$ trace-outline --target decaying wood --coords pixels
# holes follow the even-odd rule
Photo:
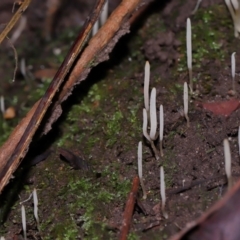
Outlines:
[[[0,35],[0,44],[1,44],[3,40],[7,37],[8,33],[10,32],[17,22],[22,15],[28,7],[31,2],[31,0],[27,0],[23,1],[17,11],[13,16],[12,18],[6,26]]]
[[[240,179],[233,187],[233,188],[229,190],[224,197],[215,204],[197,220],[187,224],[186,228],[185,228],[180,232],[169,239],[171,240],[198,240],[202,239],[207,240],[236,240],[240,239],[240,233],[239,228],[240,224],[240,220],[239,216],[240,212]]]
[[[84,46],[94,24],[99,17],[100,12],[106,0],[98,0],[90,19],[87,20],[83,28],[66,57],[56,74],[48,89],[44,96],[40,99],[38,103],[34,105],[35,109],[30,111],[30,113],[26,119],[22,120],[8,140],[0,149],[0,193],[3,188],[8,182],[12,174],[16,169],[19,165],[24,156],[25,156],[32,138],[41,122],[52,100],[73,64],[79,54],[82,50]]]
[[[113,12],[105,24],[91,40],[83,52],[70,73],[69,78],[57,96],[55,96],[56,101],[48,108],[52,101],[54,95],[63,81],[64,75],[61,71],[64,69],[64,73],[67,73],[71,66],[77,56],[72,50],[70,53],[60,68],[43,98],[39,100],[29,112],[26,118],[24,118],[16,128],[7,141],[0,149],[0,192],[1,192],[13,173],[17,168],[24,157],[25,156],[32,138],[41,122],[47,108],[50,113],[50,121],[45,126],[44,131],[45,135],[51,128],[52,123],[61,115],[61,104],[71,93],[74,86],[86,78],[91,69],[99,63],[108,59],[108,55],[116,44],[120,37],[129,32],[129,22],[132,15],[139,7],[149,3],[152,0],[147,0],[143,2],[140,0],[123,0],[116,10]],[[89,21],[84,33],[86,36],[94,22],[97,18],[98,14],[96,12]],[[102,5],[104,1],[98,0]]]
[[[62,90],[57,100],[52,107],[53,111],[50,118],[48,122],[44,128],[44,135],[50,130],[53,123],[58,119],[62,112],[61,103],[66,100],[71,93],[75,85],[86,79],[91,69],[95,66],[104,61],[108,60],[109,54],[112,50],[116,43],[118,42],[119,38],[129,32],[130,25],[128,20],[137,7],[141,1],[139,0],[123,0],[115,11],[113,12],[104,25],[90,41],[88,46],[83,53],[81,57],[74,67],[72,72]]]
[[[129,193],[125,208],[123,216],[122,226],[120,234],[119,240],[127,240],[127,237],[130,229],[133,212],[136,201],[137,194],[139,186],[139,177],[137,176],[135,176],[133,180],[131,192]]]

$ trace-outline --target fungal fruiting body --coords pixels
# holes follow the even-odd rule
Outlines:
[[[159,126],[159,132],[160,148],[160,154],[162,158],[163,156],[163,136],[164,122],[164,118],[163,107],[164,106],[160,105],[159,112],[159,121],[160,119]]]
[[[143,134],[150,143],[153,151],[155,155],[156,160],[159,160],[159,154],[154,144],[154,140],[156,140],[157,134],[157,122],[156,103],[156,88],[153,88],[151,92],[150,101],[150,123],[150,134],[147,133],[148,121],[147,111],[144,107],[143,112]]]
[[[151,92],[150,101],[150,133],[149,135],[152,141],[153,139],[153,142],[156,138],[157,128],[157,122],[156,105],[156,88],[153,88]]]
[[[192,38],[191,25],[191,21],[188,17],[187,22],[186,40],[187,56],[187,63],[189,74],[189,84],[191,93],[193,92],[193,88],[192,71]]]
[[[143,180],[142,167],[142,142],[140,141],[138,145],[138,175],[140,180],[141,188],[142,186],[143,195],[143,199],[146,199],[147,197],[147,195],[145,187]]]
[[[231,188],[232,184],[231,167],[231,156],[230,147],[228,139],[224,139],[223,146],[224,144],[224,150],[225,166],[225,170],[228,181],[228,188]]]
[[[190,126],[188,114],[188,87],[186,82],[184,82],[184,91],[183,95],[184,111],[184,115],[187,121],[187,127],[188,127]]]
[[[34,214],[37,224],[39,230],[39,224],[38,209],[38,199],[36,189],[34,188],[33,192],[33,196],[34,210]]]
[[[102,11],[100,15],[100,20],[101,26],[104,25],[105,21],[106,22],[108,15],[108,0],[106,0],[106,1],[103,7]]]
[[[234,27],[234,35],[235,37],[239,37],[240,27],[240,9],[238,0],[225,0],[225,2],[228,8],[232,18]]]
[[[167,220],[168,216],[168,215],[165,209],[166,201],[165,183],[164,170],[162,166],[160,168],[160,193],[162,201],[162,211],[163,215]]]
[[[23,204],[21,207],[22,222],[22,226],[23,230],[24,240],[27,240],[26,229],[26,217],[25,208]]]
[[[235,73],[236,69],[235,71],[236,67],[235,53],[236,55],[235,51],[233,54],[232,52],[231,59],[231,67],[232,81],[232,88],[234,95],[236,91],[235,86]]]
[[[147,112],[145,108],[143,110],[143,134],[148,141],[150,142],[151,140],[147,132],[148,119],[147,118]]]
[[[148,61],[146,61],[144,71],[144,102],[145,108],[148,114],[149,110],[149,90],[150,74],[150,65]]]

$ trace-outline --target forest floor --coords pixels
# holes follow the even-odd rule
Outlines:
[[[24,202],[27,218],[27,239],[117,239],[121,225],[124,208],[132,180],[137,173],[137,147],[139,141],[143,141],[143,174],[147,192],[147,199],[143,200],[141,188],[139,191],[138,202],[134,212],[129,239],[167,239],[182,228],[189,222],[197,218],[214,203],[223,196],[227,189],[224,164],[223,139],[228,138],[230,143],[234,181],[239,177],[240,169],[238,142],[238,127],[240,123],[240,111],[236,109],[227,116],[216,114],[216,106],[211,112],[203,108],[210,108],[207,103],[238,99],[240,91],[239,79],[240,67],[240,40],[235,38],[231,17],[223,0],[203,0],[195,15],[191,14],[197,1],[186,0],[160,2],[156,0],[132,28],[131,33],[121,39],[112,52],[109,61],[94,68],[88,78],[76,88],[71,96],[63,105],[64,112],[60,119],[55,123],[52,131],[42,139],[33,143],[28,154],[1,196],[0,209],[0,234],[9,239],[22,239],[21,202],[28,199],[34,188],[38,189],[40,229],[34,220],[32,200]],[[6,41],[1,46],[0,72],[1,80],[0,95],[5,97],[6,108],[11,107],[16,111],[16,116],[10,119],[0,116],[0,145],[4,142],[17,123],[44,93],[50,81],[66,54],[95,1],[73,1],[60,7],[53,21],[53,28],[49,30],[45,7],[46,1],[33,0],[26,13],[27,23],[21,35],[14,44],[19,56],[19,65],[26,65],[26,75],[18,68],[15,81],[12,82],[15,61],[13,51]],[[147,59],[151,65],[150,89],[157,87],[157,106],[163,105],[165,122],[163,146],[164,156],[157,162],[149,145],[142,135],[142,110],[144,106],[143,91],[144,65]],[[188,81],[188,74],[186,56],[186,17],[192,18],[193,74],[195,95],[191,98],[189,108],[190,128],[182,115],[183,103],[183,84]],[[159,167],[164,166],[166,186],[168,220],[163,217],[161,208]],[[5,0],[0,2],[0,23],[6,23],[12,16],[12,1]],[[232,81],[231,74],[231,55],[236,51],[236,94],[231,96]],[[88,168],[77,169],[76,163],[63,156],[65,152],[76,154],[77,160],[87,164]],[[48,150],[52,150],[45,160],[35,164],[36,158]],[[110,1],[110,12],[116,7],[119,1]],[[159,145],[158,138],[155,143]]]

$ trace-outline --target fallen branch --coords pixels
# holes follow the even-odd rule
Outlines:
[[[240,192],[240,179],[227,193],[223,198],[216,203],[210,208],[198,219],[187,224],[185,228],[174,236],[169,239],[172,240],[195,239],[213,240],[211,239],[218,240],[232,240],[239,239],[239,228],[240,220],[239,216],[240,212],[240,206],[239,202]]]
[[[135,202],[136,204],[136,199],[139,186],[139,177],[137,176],[135,176],[133,180],[131,192],[129,193],[125,208],[125,210],[123,216],[122,226],[120,234],[119,240],[126,240],[129,231],[133,213]]]
[[[53,105],[52,109],[53,109],[51,116],[48,121],[44,128],[44,135],[50,130],[53,123],[58,119],[62,112],[61,103],[66,100],[71,93],[75,85],[79,84],[81,81],[85,80],[89,73],[92,68],[100,63],[109,59],[109,54],[120,38],[127,33],[129,33],[130,25],[129,23],[132,13],[136,11],[136,9],[140,2],[140,0],[123,0],[117,8],[111,15],[106,22],[93,38],[90,41],[88,46],[83,53],[81,57],[74,67],[71,74],[68,79],[56,101]],[[133,18],[135,17],[133,14]]]
[[[108,59],[108,55],[116,44],[120,37],[129,32],[132,13],[136,13],[137,6],[143,6],[152,0],[147,0],[143,3],[139,4],[141,0],[123,0],[119,7],[114,11],[105,24],[94,37],[90,40],[89,44],[85,49],[70,74],[68,80],[55,98],[55,102],[49,110],[48,108],[52,101],[53,97],[58,90],[66,73],[67,73],[77,56],[76,52],[73,51],[74,46],[64,61],[43,98],[38,101],[15,129],[3,146],[0,149],[0,193],[8,182],[11,176],[25,156],[32,138],[42,121],[43,117],[48,109],[48,116],[51,116],[44,129],[44,134],[46,134],[51,128],[52,123],[58,119],[62,112],[61,104],[71,93],[74,86],[86,78],[91,69],[99,63]],[[87,36],[95,20],[97,19],[99,7],[88,22],[87,26],[81,35],[84,36],[82,40]],[[102,5],[104,1],[98,1]],[[82,47],[83,45],[85,41],[82,41]]]
[[[0,35],[0,44],[1,44],[3,40],[7,37],[8,33],[10,32],[17,22],[22,15],[28,7],[31,2],[31,0],[24,0],[26,1],[22,2],[16,13],[14,14],[12,18],[6,26]]]
[[[53,98],[61,85],[66,75],[69,71],[77,57],[82,50],[84,46],[92,28],[95,22],[98,18],[101,10],[106,0],[98,0],[95,8],[90,18],[86,22],[83,28],[59,69],[56,74],[43,98],[38,101],[34,106],[34,110],[30,109],[30,114],[27,115],[27,118],[23,119],[19,125],[16,128],[14,132],[7,141],[0,149],[0,193],[3,188],[8,182],[12,174],[16,169],[19,165],[24,156],[25,156],[32,138],[41,122],[48,108],[51,103]]]

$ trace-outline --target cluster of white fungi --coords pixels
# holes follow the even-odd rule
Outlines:
[[[149,96],[150,70],[150,65],[148,60],[145,65],[144,73],[144,98],[143,119],[143,135],[150,144],[154,154],[156,160],[158,161],[164,156],[163,151],[164,118],[163,105],[159,105],[159,134],[157,131],[158,124],[157,119],[156,94],[156,88],[151,89],[150,99]],[[189,85],[184,81],[183,88],[183,102],[184,116],[187,123],[187,127],[190,127],[190,122],[188,114],[188,106],[189,98],[188,89],[189,87],[191,97],[194,93],[194,89],[192,73],[192,39],[191,22],[188,17],[186,24],[186,42],[187,64],[189,75]],[[231,168],[231,156],[229,143],[228,139],[224,139],[223,143],[224,147],[225,166],[225,170],[228,181],[228,185],[229,189],[232,185]],[[164,170],[162,165],[160,168],[160,194],[162,202],[162,214],[166,219],[168,215],[165,209],[166,201],[165,187],[164,174]],[[140,141],[138,145],[138,172],[143,193],[143,199],[147,199],[147,191],[143,181],[142,166],[142,142]],[[236,67],[235,52],[231,56],[231,64],[232,86],[232,94],[235,94],[236,91],[235,86],[235,71]],[[240,30],[240,22],[237,24],[235,20],[235,36]],[[240,126],[239,129],[238,134],[239,154],[240,152]],[[159,136],[159,151],[155,145],[155,143]],[[233,5],[234,9],[236,9],[237,4]],[[234,2],[238,0],[230,0]],[[148,126],[148,122],[150,122],[150,126]],[[148,129],[151,131],[148,133]]]
[[[148,60],[145,65],[144,84],[144,102],[145,108],[143,108],[143,135],[150,144],[156,159],[158,162],[163,155],[164,157],[163,150],[164,116],[163,105],[159,105],[159,133],[157,133],[157,127],[158,125],[157,120],[156,97],[156,88],[153,88],[149,97],[150,69],[150,65]],[[190,123],[188,115],[188,86],[192,95],[194,91],[192,72],[192,41],[191,22],[188,17],[186,27],[186,38],[187,60],[187,64],[189,75],[189,86],[185,81],[183,87],[183,101],[184,115],[187,122],[187,127],[189,127]],[[240,27],[240,8],[238,0],[224,0],[231,14],[233,20],[235,37],[239,37]],[[232,187],[231,164],[231,156],[230,147],[228,139],[224,139],[223,144],[224,148],[225,166],[225,170],[228,181],[228,187]],[[165,218],[169,218],[165,208],[166,202],[164,172],[163,165],[160,168],[160,194],[162,201],[162,213]],[[143,193],[143,199],[147,199],[147,192],[143,181],[142,164],[142,142],[140,141],[138,145],[138,173]],[[26,202],[33,196],[34,214],[38,230],[39,230],[38,205],[38,201],[36,189],[34,189],[28,200],[23,201]],[[236,67],[235,52],[231,56],[232,90],[234,95],[236,91],[235,86],[235,71]],[[22,201],[21,206],[22,224],[24,240],[27,239],[26,217],[25,208]],[[107,1],[103,8],[100,18],[100,25],[104,24],[108,15],[108,1]],[[99,28],[99,21],[97,21],[94,26],[92,33],[92,36],[96,34]],[[4,99],[1,95],[0,100],[0,110],[4,112]],[[238,133],[239,155],[240,153],[240,128],[239,126]],[[159,135],[159,150],[155,147],[155,142],[157,139]],[[150,133],[148,133],[148,123],[150,120]],[[196,9],[197,9],[201,1],[198,1]],[[4,240],[4,237],[0,237],[0,240]]]
[[[37,192],[35,188],[34,188],[33,192],[30,194],[29,198],[25,200],[20,203],[21,207],[21,212],[22,224],[23,236],[24,240],[27,240],[27,227],[26,214],[25,207],[23,203],[27,202],[28,201],[33,197],[33,203],[34,213],[34,217],[36,221],[38,231],[40,231],[39,226],[38,208],[38,201]],[[0,240],[4,240],[6,238],[2,237],[1,236]]]

